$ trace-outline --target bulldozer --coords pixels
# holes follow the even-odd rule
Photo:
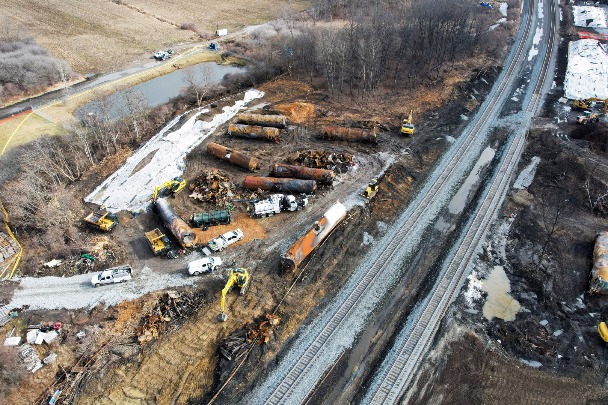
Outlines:
[[[218,317],[218,321],[225,322],[229,316],[225,312],[225,306],[226,294],[235,286],[240,288],[240,295],[244,295],[247,290],[249,285],[250,277],[248,270],[244,268],[236,268],[231,270],[230,274],[226,283],[226,284],[221,293],[221,311]]]
[[[186,181],[180,177],[176,177],[171,180],[164,183],[156,187],[155,188],[152,198],[153,202],[162,197],[173,196],[182,190],[186,185]]]
[[[378,180],[374,178],[370,182],[364,191],[362,195],[366,198],[370,200],[377,194],[379,188],[378,181]]]
[[[403,120],[401,129],[401,133],[405,135],[413,135],[415,128],[413,122],[413,110],[410,110],[409,114],[407,118]]]
[[[577,116],[577,120],[575,121],[579,124],[581,124],[585,125],[589,123],[596,123],[600,120],[599,119],[596,113],[586,110],[583,115],[581,115]]]

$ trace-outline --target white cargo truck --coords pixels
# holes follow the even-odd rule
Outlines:
[[[92,286],[97,287],[103,284],[108,284],[119,283],[131,280],[132,276],[132,269],[130,265],[124,265],[116,267],[110,268],[103,271],[94,275],[91,280]]]
[[[265,216],[271,216],[279,213],[282,211],[297,211],[302,209],[308,204],[308,199],[306,196],[297,198],[293,195],[273,194],[266,199],[254,202],[252,207],[249,211],[251,216],[257,218]]]

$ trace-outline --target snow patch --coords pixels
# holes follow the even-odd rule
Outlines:
[[[564,85],[565,96],[570,99],[576,99],[597,98],[604,99],[608,98],[608,52],[599,41],[591,39],[583,39],[570,42],[568,53],[568,65]]]
[[[517,178],[513,185],[513,188],[520,189],[524,189],[528,188],[533,181],[538,164],[541,158],[536,156],[531,159],[531,163],[523,169]]]
[[[606,14],[603,8],[591,6],[573,6],[574,25],[581,27],[604,28],[608,28],[606,18]]]
[[[476,301],[481,300],[482,296],[482,281],[478,277],[477,271],[472,271],[470,275],[467,278],[468,282],[466,291],[464,293],[464,297],[468,307],[473,307]]]
[[[172,121],[148,142],[141,147],[115,172],[87,197],[85,201],[101,205],[111,212],[126,210],[137,212],[145,209],[149,203],[154,187],[175,177],[182,175],[185,169],[185,158],[188,153],[197,146],[220,126],[233,117],[251,101],[262,97],[265,93],[253,89],[245,92],[244,98],[231,106],[224,107],[222,113],[216,115],[209,121],[197,120],[198,115],[210,111],[206,109],[200,110],[183,124],[179,129],[169,132],[184,114]],[[140,163],[151,156],[150,161],[142,168],[135,170]]]
[[[508,4],[506,2],[502,2],[500,3],[499,4],[499,11],[502,16],[507,17]]]
[[[542,366],[542,363],[541,363],[537,361],[533,361],[522,359],[519,360],[524,364],[530,366],[528,367],[538,368]]]
[[[451,144],[455,142],[456,139],[453,137],[449,135],[446,135],[445,138],[447,142]]]
[[[374,242],[374,237],[366,232],[364,232],[363,237],[362,245],[369,245]]]

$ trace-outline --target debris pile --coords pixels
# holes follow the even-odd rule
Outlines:
[[[225,339],[220,347],[220,352],[228,361],[237,360],[243,357],[247,352],[248,347],[254,343],[262,344],[267,343],[270,339],[270,333],[272,328],[280,323],[281,318],[273,314],[267,313],[262,321],[248,325],[245,330],[238,330]]]
[[[143,345],[156,338],[166,331],[167,324],[175,320],[186,318],[193,314],[208,301],[206,292],[181,293],[176,291],[168,291],[159,298],[157,303],[152,310],[145,315],[136,331],[139,344]]]
[[[354,166],[353,156],[348,154],[342,153],[327,152],[319,150],[307,150],[309,151],[296,152],[288,158],[289,163],[294,163],[313,168],[319,168],[328,169],[338,173],[344,173],[348,171],[350,167]]]
[[[43,365],[38,355],[34,349],[28,344],[24,344],[19,347],[19,356],[24,363],[27,370],[33,373],[43,367]]]
[[[190,197],[203,202],[209,202],[217,206],[226,206],[234,196],[234,185],[225,174],[217,170],[210,170],[198,176],[192,181],[190,182],[189,187],[191,192]]]

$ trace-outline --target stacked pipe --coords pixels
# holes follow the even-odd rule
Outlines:
[[[320,129],[320,136],[322,139],[351,141],[358,142],[366,142],[377,143],[377,131],[375,127],[372,131],[359,128],[349,128],[337,126],[322,126]]]
[[[286,128],[286,117],[283,115],[270,115],[254,114],[242,113],[237,116],[238,122],[243,124],[269,127]]]
[[[236,166],[241,167],[248,170],[253,171],[259,168],[259,162],[256,158],[250,157],[244,153],[240,151],[233,149],[228,148],[222,145],[215,143],[209,143],[207,146],[207,151],[214,156],[222,160],[227,161],[232,164]]]
[[[318,184],[327,185],[332,185],[334,180],[335,174],[332,170],[324,169],[312,168],[301,166],[282,164],[275,164],[272,169],[271,176],[282,178],[292,178],[310,180],[315,180]]]
[[[232,136],[242,137],[252,139],[268,140],[279,143],[279,138],[280,132],[278,128],[273,127],[259,126],[236,124],[230,124],[228,127],[228,134]]]
[[[338,201],[328,209],[320,220],[315,222],[313,226],[303,236],[297,240],[287,252],[281,256],[281,265],[284,271],[294,271],[308,256],[331,232],[346,216],[347,208]]]
[[[314,180],[305,180],[289,178],[257,177],[255,176],[246,176],[243,183],[245,188],[251,190],[259,190],[257,189],[272,191],[311,194],[315,192],[317,185]]]
[[[155,203],[157,211],[163,222],[177,240],[182,247],[187,248],[195,247],[196,237],[193,231],[187,223],[182,218],[177,215],[169,203],[163,198],[158,198]]]

